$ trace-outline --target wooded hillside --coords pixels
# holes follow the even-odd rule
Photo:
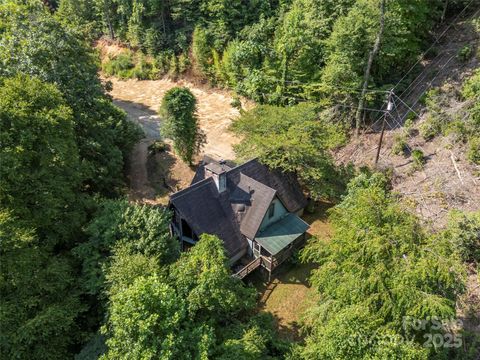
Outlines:
[[[451,25],[465,20],[472,34],[472,44],[451,55],[475,67],[478,63],[479,5],[475,0],[5,0],[0,3],[0,347],[1,359],[312,359],[478,359],[480,347],[478,293],[480,257],[480,208],[467,197],[457,200],[469,203],[468,212],[457,211],[446,201],[443,209],[449,222],[435,228],[397,191],[401,188],[389,169],[337,161],[342,150],[355,160],[349,149],[356,130],[379,120],[391,88],[402,94],[422,73],[422,63],[436,57],[433,46]],[[314,234],[304,249],[289,260],[292,267],[305,262],[313,267],[308,283],[316,297],[298,322],[299,337],[292,340],[279,336],[278,318],[258,307],[258,291],[247,281],[234,278],[221,238],[203,233],[197,245],[182,253],[169,228],[172,215],[167,207],[126,200],[129,185],[124,172],[132,149],[144,135],[142,129],[114,104],[108,93],[112,86],[103,76],[124,79],[190,78],[206,85],[230,90],[239,115],[229,128],[238,139],[233,147],[239,160],[255,157],[268,166],[297,176],[313,212],[319,201],[327,201],[331,209],[321,215],[334,228],[331,236]],[[411,143],[411,136],[421,136],[426,143],[448,136],[451,144],[469,167],[468,177],[461,178],[465,191],[478,195],[480,151],[480,73],[476,68],[450,87],[436,87],[417,99],[423,105],[421,122],[406,109],[399,136],[387,145],[396,156],[410,159],[406,183],[428,166],[429,157]],[[174,151],[191,173],[204,139],[197,112],[197,98],[188,88],[170,89],[158,107],[166,125],[160,135],[172,138]],[[121,51],[100,58],[98,42],[115,43]],[[465,325],[437,325],[438,320],[463,320]],[[160,141],[148,151],[165,151],[167,145]],[[452,152],[453,175],[459,172]],[[243,106],[246,98],[253,102],[250,110]]]

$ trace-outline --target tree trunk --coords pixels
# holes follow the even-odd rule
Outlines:
[[[281,84],[282,90],[281,96],[283,97],[285,93],[285,90],[287,86],[287,80],[288,64],[289,58],[285,49],[284,52],[284,56],[282,66],[282,82]]]
[[[373,61],[379,50],[381,41],[383,35],[385,19],[385,4],[386,0],[381,0],[380,10],[381,14],[380,19],[380,26],[379,31],[375,40],[374,46],[372,50],[369,54],[367,65],[365,70],[363,86],[356,115],[355,134],[358,137],[361,124],[361,117],[364,106],[365,96],[367,88],[370,75],[371,68]]]
[[[441,18],[441,23],[443,23],[445,19],[446,14],[449,2],[449,0],[445,0],[444,6]]]
[[[107,22],[109,30],[110,37],[113,41],[115,38],[113,27],[111,22],[109,18],[107,18]]]
[[[112,21],[111,13],[112,9],[111,8],[112,4],[107,1],[103,0],[103,17],[105,21],[108,28],[109,32],[110,39],[114,40],[115,36]]]

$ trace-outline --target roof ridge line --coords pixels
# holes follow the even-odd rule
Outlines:
[[[202,186],[207,185],[214,180],[210,177],[208,177],[192,185],[188,186],[188,187],[177,192],[171,195],[170,197],[171,201],[174,198],[178,198],[190,193],[192,191],[202,187]]]
[[[273,191],[275,196],[277,194],[277,190],[255,179],[250,176],[247,175],[240,171],[240,174],[244,176],[265,187]]]
[[[254,160],[258,160],[258,158],[253,158],[241,164],[234,167],[233,167],[224,173],[226,173],[226,174],[230,172],[231,171],[236,170],[241,167],[245,166],[245,165],[254,161]]]

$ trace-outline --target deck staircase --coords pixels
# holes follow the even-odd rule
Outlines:
[[[233,276],[237,278],[242,279],[259,267],[262,265],[263,258],[264,257],[260,256],[249,263],[239,271],[233,275]]]

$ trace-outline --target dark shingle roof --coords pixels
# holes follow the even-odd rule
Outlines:
[[[275,196],[276,191],[241,173],[239,173],[240,180],[236,186],[231,198],[231,202],[235,201],[235,192],[242,191],[248,199],[248,206],[245,210],[245,216],[243,216],[240,222],[240,232],[250,239],[254,239],[254,238],[271,203]],[[227,188],[228,186],[228,176],[227,178]]]
[[[256,158],[238,166],[227,172],[227,176],[230,177],[235,173],[241,173],[277,191],[277,195],[289,212],[295,212],[303,208],[307,205],[307,201],[296,178],[291,174],[287,174],[277,170],[271,170],[266,166],[260,163]]]
[[[269,169],[255,159],[233,168],[225,167],[226,185],[226,190],[219,194],[213,178],[205,178],[205,166],[217,168],[222,165],[216,163],[211,159],[207,158],[198,168],[190,187],[172,195],[170,201],[180,214],[189,224],[197,235],[204,233],[214,234],[218,236],[224,241],[226,249],[231,257],[247,246],[244,236],[253,239],[257,233],[266,212],[273,199],[278,196],[289,212],[296,212],[306,206],[306,200],[295,177],[281,172]]]
[[[216,186],[212,178],[208,178],[188,188],[174,194],[170,197],[170,202],[188,223],[196,234],[200,235],[204,233],[216,235],[224,241],[227,253],[231,256],[237,253],[243,248],[248,245],[239,230],[236,224],[235,215],[233,212],[226,193],[219,194]]]

